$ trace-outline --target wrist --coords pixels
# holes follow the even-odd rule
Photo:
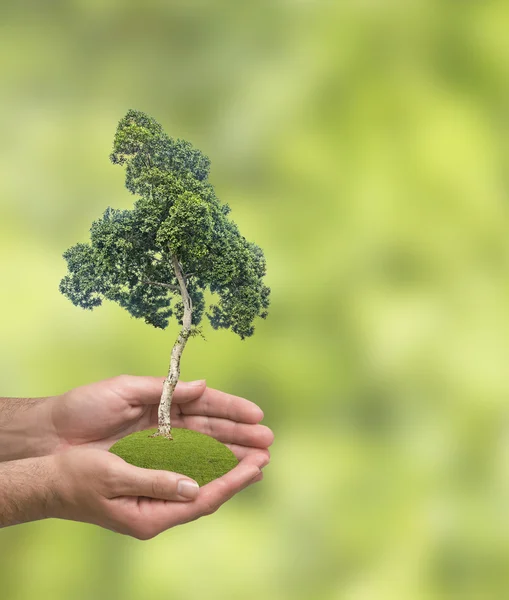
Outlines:
[[[37,458],[17,460],[0,464],[0,527],[2,527],[59,516],[60,510],[56,483],[57,479],[57,473],[52,456]]]
[[[50,454],[58,444],[58,438],[52,420],[52,408],[55,401],[54,397],[29,399],[9,398],[0,400],[0,462],[17,460],[32,457],[40,457]]]

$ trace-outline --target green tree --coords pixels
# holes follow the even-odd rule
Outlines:
[[[264,284],[265,260],[262,250],[241,235],[236,224],[229,218],[230,206],[219,201],[208,179],[210,160],[186,141],[171,139],[154,119],[139,111],[130,110],[118,124],[111,161],[125,167],[127,189],[138,197],[131,210],[106,209],[102,217],[92,224],[90,243],[79,243],[64,252],[69,271],[60,284],[60,291],[76,305],[86,309],[93,309],[107,299],[118,303],[132,315],[158,328],[166,328],[173,315],[182,325],[172,350],[168,375],[164,383],[159,409],[159,426],[157,434],[171,439],[170,407],[173,393],[179,377],[181,356],[189,337],[200,332],[199,325],[205,312],[205,292],[209,291],[212,302],[206,314],[214,328],[229,328],[243,339],[254,334],[253,320],[258,316],[266,318],[270,291]]]

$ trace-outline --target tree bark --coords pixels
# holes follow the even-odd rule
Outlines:
[[[171,421],[170,416],[172,397],[180,375],[180,361],[184,349],[191,332],[192,314],[192,301],[187,289],[185,279],[181,267],[177,258],[172,255],[172,264],[179,284],[184,310],[184,314],[182,322],[182,327],[172,350],[168,375],[164,382],[161,398],[158,411],[158,430],[153,437],[161,436],[169,439],[173,439],[171,433]]]

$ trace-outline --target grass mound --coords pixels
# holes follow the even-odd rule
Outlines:
[[[177,472],[192,478],[201,486],[225,474],[237,465],[238,461],[230,449],[210,436],[186,429],[172,428],[173,441],[159,436],[155,438],[150,437],[157,429],[146,430],[128,435],[114,444],[109,450],[131,464],[139,467]]]

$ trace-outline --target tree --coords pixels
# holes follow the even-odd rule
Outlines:
[[[131,210],[106,209],[102,217],[91,225],[90,243],[79,243],[64,252],[69,271],[60,284],[60,291],[76,305],[85,309],[94,309],[105,299],[116,302],[132,315],[157,328],[165,329],[173,315],[182,325],[172,350],[168,375],[164,382],[159,409],[159,426],[156,434],[171,439],[170,407],[174,390],[179,378],[181,357],[189,337],[201,333],[199,326],[205,311],[205,293],[209,291],[212,302],[206,314],[213,327],[229,329],[244,339],[254,333],[253,321],[258,316],[266,318],[270,289],[262,283],[266,271],[263,251],[241,235],[236,224],[229,217],[229,205],[220,202],[208,180],[210,160],[186,141],[169,137],[158,122],[140,111],[130,110],[117,126],[111,162],[125,167],[127,189],[138,197]]]

